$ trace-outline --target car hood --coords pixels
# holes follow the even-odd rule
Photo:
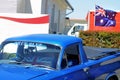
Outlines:
[[[3,80],[26,80],[35,78],[41,76],[45,75],[52,71],[52,70],[45,69],[45,68],[34,67],[32,66],[30,67],[26,66],[28,67],[19,65],[5,64],[0,64],[0,79]]]

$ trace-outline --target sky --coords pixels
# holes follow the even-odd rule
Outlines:
[[[71,5],[74,9],[74,11],[66,17],[74,18],[85,19],[85,18],[87,14],[90,10],[94,10],[95,12],[95,5],[98,5],[104,8],[105,9],[107,9],[115,11],[120,11],[120,4],[119,0],[68,0]]]

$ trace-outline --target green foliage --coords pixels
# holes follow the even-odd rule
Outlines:
[[[110,32],[96,31],[80,31],[79,33],[79,37],[83,39],[83,44],[86,46],[103,47],[104,48],[120,48],[120,32]]]

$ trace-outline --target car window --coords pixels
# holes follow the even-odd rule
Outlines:
[[[75,32],[77,32],[81,30],[84,30],[84,26],[79,25],[75,27]]]
[[[0,53],[0,61],[1,63],[5,62],[3,63],[8,63],[12,61],[13,62],[20,62],[24,64],[28,64],[40,66],[41,65],[43,66],[44,64],[44,68],[46,65],[46,67],[50,67],[55,69],[57,65],[57,62],[60,51],[61,48],[58,46],[50,44],[45,43],[29,42],[24,42],[14,41],[12,42],[6,42],[6,43],[2,45]]]
[[[62,69],[66,68],[67,67],[71,67],[79,64],[80,63],[79,50],[79,45],[76,44],[74,45],[75,44],[68,46],[65,50],[64,54],[61,65]]]

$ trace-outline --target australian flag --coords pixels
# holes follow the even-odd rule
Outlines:
[[[105,26],[103,27],[115,26],[116,24],[115,15],[116,17],[116,12],[111,10],[104,9],[100,6],[96,5],[95,8],[96,9],[95,12],[95,26]]]

